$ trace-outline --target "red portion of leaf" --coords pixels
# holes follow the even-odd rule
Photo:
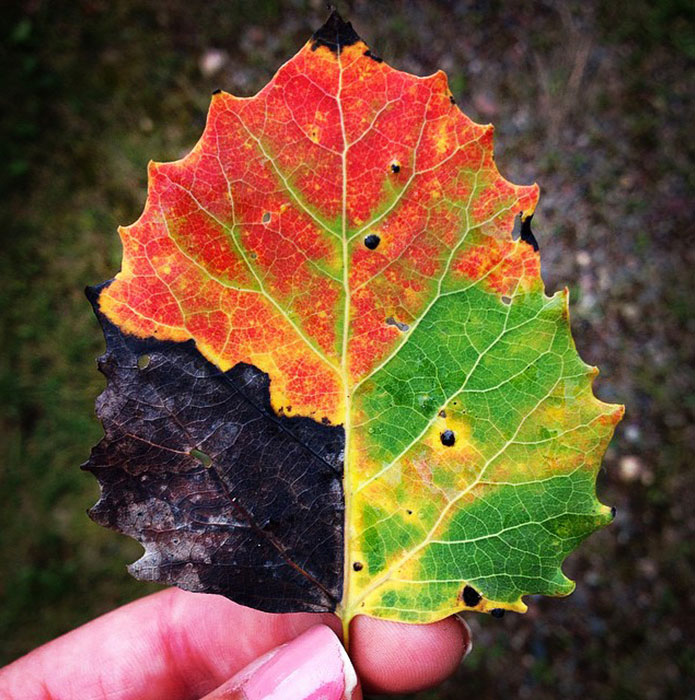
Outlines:
[[[513,186],[499,175],[492,159],[492,127],[475,125],[453,105],[443,72],[423,79],[395,70],[372,57],[356,35],[338,50],[326,42],[311,40],[257,96],[243,100],[221,92],[213,100],[204,134],[191,154],[179,162],[151,166],[148,203],[141,219],[123,231],[124,267],[101,301],[104,313],[128,332],[175,340],[193,338],[203,354],[224,370],[243,360],[270,374],[273,407],[342,423],[348,390],[389,355],[401,341],[402,331],[387,318],[408,325],[422,314],[453,267],[471,265],[459,244],[464,234],[475,230],[494,239],[509,229],[517,213],[533,211],[538,188]],[[371,249],[363,243],[368,235],[379,244]],[[500,276],[515,273],[508,264]]]

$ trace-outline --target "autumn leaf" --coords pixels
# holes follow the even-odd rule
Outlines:
[[[492,126],[475,124],[456,107],[443,72],[422,78],[395,70],[370,51],[349,25],[335,13],[256,96],[241,99],[220,91],[213,97],[204,134],[190,154],[175,163],[150,163],[148,200],[139,221],[121,230],[124,263],[115,279],[88,292],[106,335],[107,351],[99,363],[109,382],[96,407],[107,433],[85,466],[98,477],[103,495],[90,514],[98,522],[139,539],[146,552],[130,569],[139,578],[176,584],[188,590],[214,592],[268,611],[335,610],[347,622],[358,613],[402,621],[429,622],[462,610],[525,610],[524,594],[566,595],[574,586],[561,572],[562,561],[586,536],[612,519],[611,510],[595,499],[595,475],[622,408],[597,401],[590,388],[597,371],[580,360],[569,331],[567,290],[547,297],[541,277],[538,247],[530,226],[539,188],[510,184],[493,163]],[[515,218],[522,219],[521,236],[512,237]]]

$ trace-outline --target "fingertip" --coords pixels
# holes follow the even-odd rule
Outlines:
[[[297,700],[361,700],[362,696],[354,668],[341,642],[333,630],[326,625],[320,624],[312,627],[291,641],[276,648],[257,659],[216,690],[202,700],[268,700],[272,698],[290,698]]]
[[[391,622],[358,615],[351,623],[351,656],[365,691],[377,693],[403,693],[414,692],[431,687],[443,681],[454,672],[471,647],[470,631],[462,619],[453,616],[431,624],[411,624]]]

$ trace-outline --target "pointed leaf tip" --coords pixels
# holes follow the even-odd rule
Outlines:
[[[326,21],[319,29],[315,31],[312,37],[312,50],[316,50],[320,46],[324,46],[337,55],[341,53],[344,47],[355,44],[361,40],[359,36],[355,31],[350,22],[344,21],[342,17],[334,7]]]

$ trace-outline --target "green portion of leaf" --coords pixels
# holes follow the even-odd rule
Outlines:
[[[425,611],[448,604],[460,596],[464,584],[470,584],[486,599],[514,605],[528,592],[555,596],[571,594],[574,584],[561,573],[561,563],[588,535],[613,520],[611,514],[596,502],[592,475],[584,470],[574,474],[553,476],[537,482],[497,488],[484,498],[457,512],[441,539],[431,544],[421,559],[418,579],[411,585],[397,590],[389,589],[382,594],[380,604],[386,610],[398,609],[404,619],[416,621],[426,617]]]
[[[353,429],[371,470],[356,488],[355,503],[369,513],[352,534],[369,567],[353,575],[353,609],[384,617],[425,622],[469,606],[461,599],[464,585],[472,586],[482,599],[473,606],[484,611],[500,607],[523,610],[523,594],[567,595],[574,587],[561,571],[562,560],[589,534],[612,520],[611,512],[595,499],[595,472],[620,410],[596,400],[590,387],[595,371],[579,358],[571,338],[567,317],[565,292],[548,297],[538,283],[505,299],[482,284],[470,284],[459,291],[441,295],[412,330],[396,354],[360,387],[355,399],[365,419]]]

